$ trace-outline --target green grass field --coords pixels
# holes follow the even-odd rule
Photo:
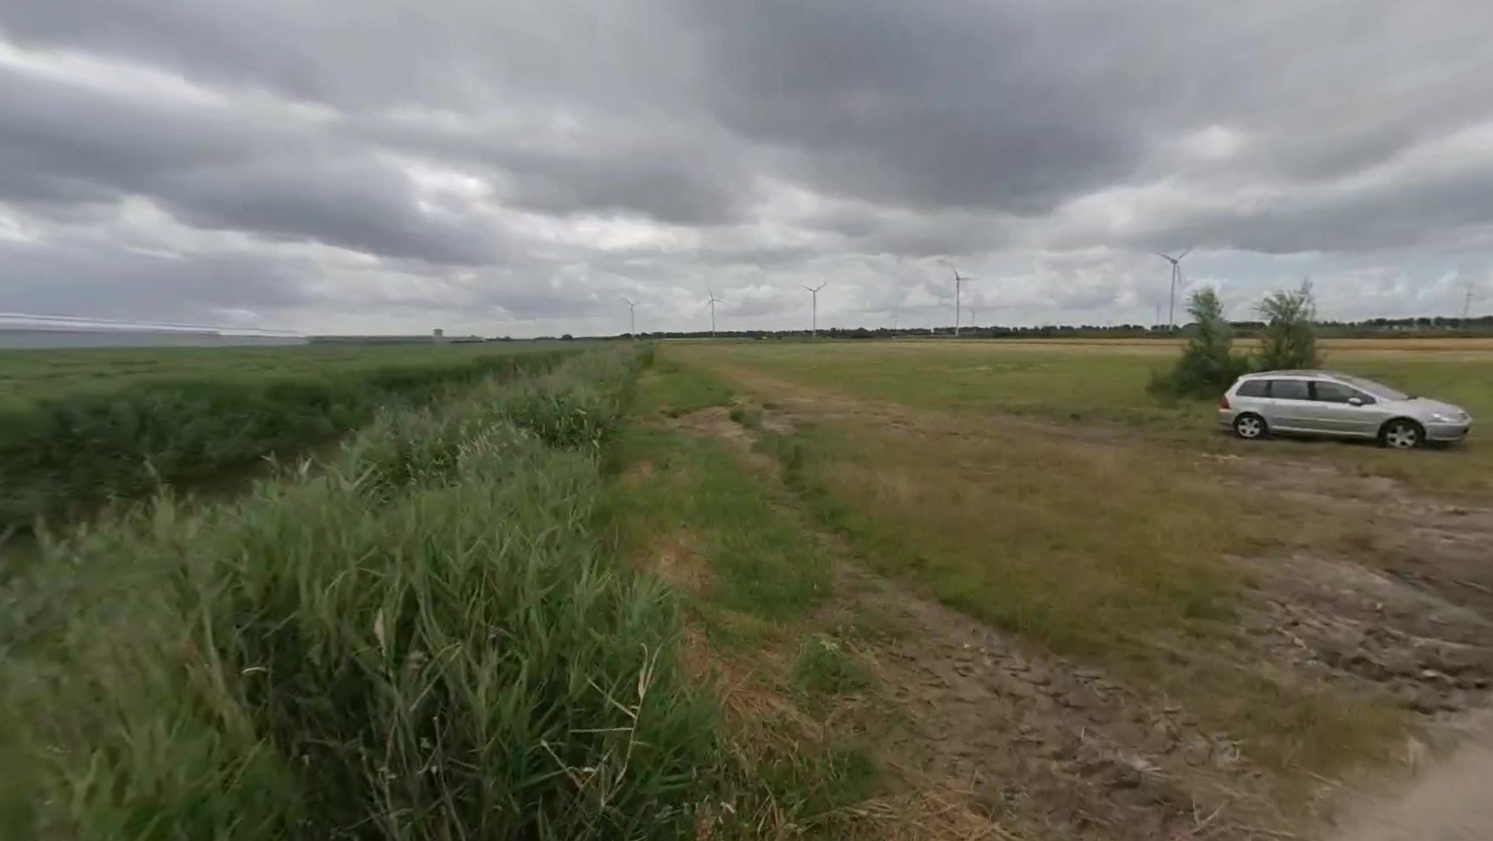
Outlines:
[[[25,412],[50,408],[53,469],[37,481],[139,462],[139,450],[86,448],[158,428],[162,452],[239,429],[345,434],[316,470],[277,470],[237,495],[186,505],[166,496],[40,536],[34,563],[0,583],[0,822],[31,837],[258,841],[271,838],[822,839],[1181,837],[1221,813],[1218,838],[1291,837],[1325,781],[1390,756],[1420,724],[1383,690],[1311,675],[1265,655],[1247,629],[1264,566],[1301,555],[1388,563],[1397,545],[1356,514],[1248,489],[1233,463],[1330,465],[1332,478],[1310,494],[1348,493],[1363,475],[1395,476],[1410,491],[1489,498],[1481,438],[1450,450],[1392,454],[1362,445],[1234,442],[1213,429],[1212,405],[1154,403],[1144,386],[1176,348],[1132,343],[698,343],[579,353],[377,352],[186,354],[105,378],[80,363],[67,388],[50,394],[34,372]],[[1328,362],[1493,413],[1493,349],[1339,347]],[[254,425],[282,413],[323,423]],[[1111,688],[1099,697],[1081,689],[1098,678]]]
[[[806,505],[854,546],[862,563],[1047,651],[1094,662],[1132,683],[1183,701],[1189,710],[1241,739],[1249,756],[1289,780],[1300,768],[1329,775],[1382,752],[1402,734],[1407,720],[1387,699],[1298,680],[1258,661],[1241,635],[1241,612],[1254,575],[1226,558],[1311,556],[1354,559],[1370,566],[1395,564],[1388,549],[1398,538],[1354,516],[1267,491],[1248,492],[1249,478],[1231,471],[1229,459],[1330,468],[1322,493],[1360,493],[1350,483],[1362,475],[1394,478],[1410,491],[1481,503],[1493,497],[1493,451],[1481,431],[1461,447],[1405,453],[1340,442],[1238,442],[1215,428],[1214,403],[1157,402],[1145,389],[1153,370],[1169,363],[1177,348],[1136,343],[847,342],[814,344],[726,343],[663,348],[662,357],[732,386],[762,405],[778,404],[797,420],[792,434],[765,436]],[[1354,345],[1329,347],[1326,364],[1462,404],[1477,416],[1493,418],[1493,349],[1477,344],[1423,349]],[[743,420],[757,410],[737,407]]]
[[[517,345],[452,345],[400,347],[308,347],[9,352],[0,357],[0,492],[0,531],[30,529],[39,517],[62,521],[83,516],[109,500],[135,498],[163,485],[186,487],[219,480],[225,473],[250,467],[266,456],[289,458],[367,423],[379,407],[423,402],[445,390],[491,376],[508,376],[545,369],[575,349],[569,347]]]
[[[682,436],[654,420],[711,399],[700,378],[675,373],[652,377],[634,401],[634,378],[650,352],[588,352],[549,372],[482,381],[425,407],[386,408],[313,471],[283,471],[236,498],[188,508],[167,497],[42,542],[39,564],[0,586],[0,821],[27,837],[155,839],[584,839],[858,837],[851,808],[882,793],[881,772],[866,749],[788,714],[744,714],[740,682],[727,691],[692,639],[701,620],[712,642],[748,656],[774,639],[801,653],[780,679],[817,704],[870,690],[870,676],[825,633],[790,630],[829,595],[829,565],[771,493],[715,442]],[[683,533],[718,561],[718,588],[691,589],[649,559]]]
[[[93,390],[119,390],[145,381],[210,379],[251,382],[267,378],[335,375],[343,373],[405,367],[416,369],[493,356],[555,351],[559,343],[505,343],[493,344],[411,345],[321,345],[278,347],[72,349],[46,350],[10,350],[0,353],[0,406]]]
[[[1145,391],[1152,372],[1166,368],[1178,350],[1174,344],[1157,342],[898,342],[863,343],[698,345],[690,350],[704,360],[746,365],[798,383],[914,407],[988,416],[1017,415],[1067,424],[1113,426],[1138,431],[1151,438],[1178,441],[1193,447],[1239,453],[1262,452],[1221,436],[1215,426],[1214,404],[1204,401],[1159,401]],[[1482,496],[1493,492],[1493,440],[1487,431],[1493,423],[1493,344],[1478,339],[1429,342],[1345,341],[1327,345],[1323,366],[1382,380],[1403,390],[1461,404],[1478,420],[1467,443],[1444,452],[1386,453],[1367,446],[1337,442],[1271,442],[1263,451],[1285,447],[1292,457],[1327,459],[1373,475],[1383,475],[1438,493]]]

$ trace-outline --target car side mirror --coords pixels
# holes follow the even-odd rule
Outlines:
[[[1355,396],[1350,398],[1346,401],[1349,405],[1358,406],[1366,405],[1366,399]]]

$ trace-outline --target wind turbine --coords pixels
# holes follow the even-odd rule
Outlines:
[[[1177,288],[1181,280],[1180,261],[1189,254],[1192,249],[1190,247],[1174,257],[1158,251],[1156,254],[1171,263],[1172,268],[1171,277],[1171,285],[1169,301],[1169,314],[1168,327],[1175,330],[1175,296]]]
[[[827,281],[816,287],[803,286],[804,289],[811,292],[812,300],[812,323],[811,338],[817,338],[817,293],[827,285]]]
[[[635,319],[635,309],[636,303],[624,297],[621,300],[629,306],[630,312],[630,335],[635,341],[637,337]]]
[[[1472,281],[1469,277],[1465,290],[1461,324],[1461,328],[1463,332],[1467,331],[1471,305],[1474,291]]]
[[[715,305],[718,303],[727,303],[715,297],[712,290],[708,288],[709,298],[707,305],[709,307],[711,315],[711,336],[713,340],[716,336],[716,322]]]
[[[973,279],[967,276],[961,276],[952,262],[944,260],[942,262],[950,267],[954,274],[956,289],[956,316],[953,333],[956,338],[959,334],[961,310],[961,293],[963,283]]]

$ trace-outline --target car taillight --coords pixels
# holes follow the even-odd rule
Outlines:
[[[1220,396],[1219,408],[1225,410],[1232,408],[1229,403],[1227,394]]]

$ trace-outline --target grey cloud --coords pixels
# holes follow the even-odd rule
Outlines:
[[[255,231],[275,240],[315,241],[384,256],[422,259],[441,264],[474,265],[499,261],[501,252],[495,246],[496,232],[485,238],[478,221],[469,219],[439,219],[418,209],[403,177],[367,160],[335,160],[278,159],[226,170],[209,170],[164,177],[154,191],[184,222],[202,227]]]
[[[420,211],[403,176],[356,148],[337,148],[331,140],[302,129],[273,126],[211,106],[174,104],[98,92],[0,70],[0,199],[47,204],[111,202],[135,194],[155,199],[185,222],[201,226],[251,231],[276,239],[315,241],[388,256],[421,258],[438,263],[476,264],[495,260],[499,251],[473,220],[442,220]]]
[[[1270,254],[1288,254],[1311,251],[1368,252],[1454,243],[1463,236],[1478,236],[1493,219],[1493,160],[1482,170],[1455,172],[1411,183],[1389,183],[1362,190],[1344,190],[1331,195],[1304,193],[1287,197],[1269,206],[1202,215],[1146,234],[1140,243],[1149,244],[1186,242]]]
[[[248,303],[289,296],[317,275],[340,282],[350,269],[285,263],[285,243],[326,244],[376,256],[382,290],[362,297],[349,287],[346,304],[413,313],[460,306],[534,319],[610,319],[612,289],[635,290],[682,319],[706,283],[790,291],[776,311],[777,293],[739,306],[740,318],[787,318],[799,278],[830,277],[843,292],[838,309],[941,305],[950,292],[913,264],[940,255],[991,266],[1032,247],[1141,249],[1165,242],[1270,255],[1339,251],[1413,262],[1450,244],[1483,258],[1493,246],[1493,182],[1485,159],[1449,161],[1435,177],[1408,174],[1350,190],[1353,180],[1423,143],[1493,118],[1493,54],[1481,43],[1493,24],[1493,5],[1462,0],[1270,0],[1221,8],[1192,0],[908,3],[901,0],[709,0],[512,2],[367,0],[354,4],[292,0],[0,0],[0,39],[32,48],[137,62],[211,90],[206,103],[115,85],[109,92],[28,75],[0,61],[0,200],[61,227],[90,225],[107,245],[117,203],[144,196],[189,227],[247,233],[263,248],[225,255]],[[1125,255],[1107,254],[1088,267],[1022,279],[1011,298],[1075,311],[1152,295]],[[1160,184],[1157,208],[1068,206],[1102,191]],[[406,176],[404,162],[465,177],[479,189],[432,196]],[[1178,140],[1215,126],[1238,137],[1238,147],[1212,157]],[[577,244],[577,221],[627,219],[625,234]],[[34,263],[66,237],[51,236],[2,259]],[[120,282],[141,285],[137,258],[121,257]],[[1259,184],[1278,189],[1270,203],[1252,203]]]
[[[921,208],[997,207],[1013,212],[1036,213],[1092,185],[1123,177],[1139,160],[1141,150],[1132,117],[1107,99],[1081,65],[1059,59],[1037,62],[1031,39],[1048,34],[1037,5],[960,2],[913,6],[891,0],[802,4],[783,0],[761,4],[698,3],[689,5],[720,49],[722,71],[705,80],[706,100],[723,121],[743,134],[784,149],[787,170],[832,193]],[[1084,48],[1083,31],[1066,47]]]
[[[0,7],[0,28],[19,41],[46,46],[69,47],[169,67],[192,77],[227,86],[266,89],[293,99],[326,103],[345,110],[368,110],[390,105],[449,105],[468,109],[510,105],[519,100],[564,98],[568,103],[635,105],[657,99],[667,100],[686,86],[690,58],[686,33],[678,32],[663,9],[647,4],[595,3],[588,0],[494,3],[483,0],[429,0],[416,6],[402,0],[367,0],[354,4],[292,0],[54,0],[45,4],[7,0]]]
[[[293,261],[269,259],[262,255],[194,255],[170,257],[104,246],[85,240],[36,244],[0,240],[0,266],[4,267],[5,280],[0,285],[0,310],[69,315],[82,314],[128,320],[215,323],[223,311],[246,309],[277,310],[314,304],[316,299],[307,292],[307,281],[315,275],[316,267]]]
[[[354,138],[488,175],[499,185],[502,201],[511,206],[552,215],[591,214],[636,215],[668,223],[714,225],[740,220],[755,198],[751,170],[739,144],[704,122],[685,120],[639,123],[593,115],[585,133],[575,136],[543,131],[521,137],[474,122],[452,124],[413,116],[361,115],[348,118],[342,130]]]

